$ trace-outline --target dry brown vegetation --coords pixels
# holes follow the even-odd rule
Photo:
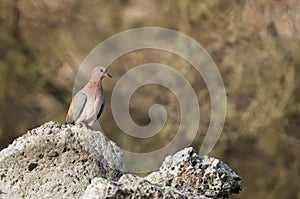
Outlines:
[[[298,0],[267,0],[245,1],[236,0],[228,1],[209,0],[197,1],[148,1],[144,0],[110,1],[82,1],[78,0],[54,1],[15,0],[11,1],[0,0],[0,148],[4,148],[15,138],[25,131],[50,120],[64,122],[64,117],[71,99],[73,83],[77,70],[85,57],[95,46],[105,39],[117,33],[133,28],[147,26],[158,26],[180,31],[195,39],[206,49],[216,63],[223,77],[227,94],[227,113],[225,126],[221,137],[210,155],[218,157],[233,167],[243,178],[244,191],[235,198],[299,198],[300,176],[299,130],[300,126],[300,84],[299,80],[300,68],[300,4]],[[135,93],[130,104],[132,117],[139,125],[149,123],[148,110],[152,104],[157,103],[165,105],[168,112],[168,120],[162,132],[150,139],[136,139],[128,136],[120,131],[114,122],[110,109],[110,96],[114,85],[125,72],[136,65],[152,62],[162,63],[173,67],[186,77],[190,82],[198,96],[201,112],[199,135],[192,145],[198,150],[208,125],[210,114],[210,100],[208,91],[202,79],[187,62],[172,54],[153,50],[144,50],[130,53],[121,57],[110,66],[110,71],[114,76],[113,80],[104,80],[107,105],[100,123],[109,138],[115,141],[122,147],[132,151],[149,151],[160,148],[170,141],[176,133],[178,126],[174,125],[180,120],[180,108],[175,96],[169,90],[154,85],[144,86]]]

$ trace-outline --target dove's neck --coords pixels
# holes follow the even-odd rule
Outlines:
[[[102,90],[102,80],[101,80],[97,82],[98,81],[92,81],[92,79],[89,83],[94,86],[97,87],[97,88]]]

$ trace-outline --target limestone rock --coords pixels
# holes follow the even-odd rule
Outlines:
[[[171,187],[164,187],[157,185],[151,183],[144,178],[140,177],[130,174],[125,174],[120,178],[118,182],[114,182],[103,178],[94,178],[82,197],[82,199],[101,199],[105,198],[114,199],[118,199],[135,198],[133,199],[153,198],[178,199],[176,198],[183,199],[193,198],[202,199],[209,199],[204,196],[194,196],[189,193],[182,193],[175,188]]]
[[[207,156],[201,157],[191,148],[187,148],[180,151],[175,154],[176,155],[166,157],[165,160],[159,170],[159,171],[152,173],[146,177],[147,180],[154,184],[162,186],[168,186],[173,187],[184,193],[190,193],[195,196],[199,195],[203,195],[209,198],[227,198],[233,193],[239,193],[243,187],[240,185],[241,177],[236,174],[231,168],[221,161],[212,157]]]
[[[0,152],[0,198],[79,198],[94,177],[104,177],[110,180],[117,180],[124,173],[128,171],[123,161],[121,149],[116,144],[107,139],[101,132],[92,130],[82,127],[71,125],[61,125],[55,122],[49,122],[28,132],[23,136],[17,139],[5,149]]]
[[[187,148],[171,156],[167,156],[159,171],[154,172],[144,178],[138,177],[131,174],[125,174],[117,181],[112,181],[102,178],[95,178],[86,190],[82,198],[85,199],[97,199],[108,198],[112,199],[125,198],[161,198],[204,199],[219,198],[217,199],[228,198],[233,193],[239,193],[242,188],[240,184],[241,178],[224,163],[214,158],[206,156],[200,158],[192,148]]]
[[[109,140],[100,132],[73,125],[61,125],[55,122],[49,122],[28,132],[23,136],[17,139],[5,149],[0,152],[0,198],[80,198],[84,199],[105,198],[115,199],[124,198],[163,198],[198,199],[227,198],[233,193],[239,193],[242,188],[240,184],[241,178],[227,165],[217,159],[207,156],[201,157],[191,148],[184,149],[172,156],[166,157],[160,169],[143,178],[127,173],[127,169],[123,161],[121,149],[116,144]]]

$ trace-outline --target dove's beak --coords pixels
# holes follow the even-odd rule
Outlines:
[[[112,75],[111,74],[107,72],[106,74],[105,72],[105,76],[110,77],[108,78],[112,78]]]

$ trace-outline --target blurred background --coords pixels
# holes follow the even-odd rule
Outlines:
[[[209,155],[219,158],[232,167],[242,178],[243,192],[231,198],[279,198],[300,199],[300,77],[300,4],[298,0],[267,0],[245,1],[237,0],[227,1],[213,0],[191,1],[170,0],[164,1],[129,0],[123,1],[112,0],[108,1],[100,0],[89,1],[73,0],[60,1],[34,0],[0,0],[0,149],[7,147],[13,140],[27,131],[48,121],[52,120],[63,123],[71,99],[74,80],[80,65],[91,50],[102,41],[119,32],[138,27],[151,26],[165,27],[182,32],[193,38],[205,48],[217,65],[222,75],[227,93],[227,110],[226,121],[223,132],[218,142]],[[105,79],[103,83],[107,105],[100,119],[100,123],[107,137],[116,142],[123,148],[135,152],[149,152],[166,145],[176,134],[180,120],[180,109],[177,99],[171,91],[158,85],[146,85],[137,90],[131,98],[130,112],[134,121],[140,125],[147,125],[150,121],[148,114],[149,107],[156,103],[164,105],[168,113],[168,119],[161,132],[149,139],[140,139],[131,137],[122,132],[114,122],[110,108],[110,97],[115,84],[124,73],[137,65],[152,62],[162,63],[171,66],[182,74],[190,82],[198,97],[201,113],[200,128],[197,136],[192,145],[198,151],[208,127],[210,116],[210,97],[204,81],[188,62],[173,54],[156,50],[140,50],[123,55],[108,67],[114,79]]]

